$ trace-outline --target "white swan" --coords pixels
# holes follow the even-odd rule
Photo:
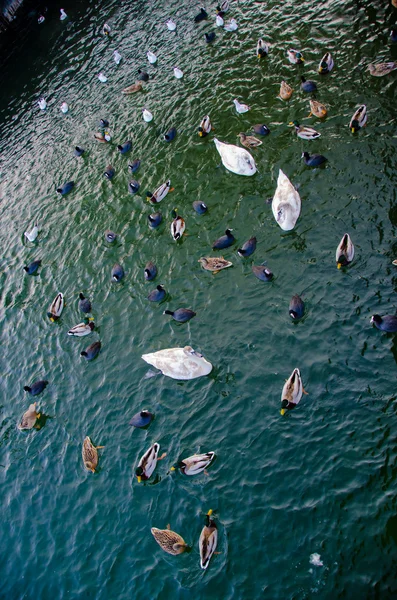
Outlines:
[[[152,353],[142,355],[142,359],[151,365],[157,368],[165,375],[178,380],[188,380],[207,375],[212,371],[212,364],[208,361],[199,353],[189,346],[182,348],[171,348],[162,350]]]
[[[237,174],[248,176],[254,175],[256,172],[256,165],[254,160],[250,153],[246,150],[237,146],[220,142],[218,139],[214,138],[215,145],[221,157],[223,165],[230,171]]]
[[[289,231],[294,228],[301,211],[301,200],[298,193],[288,178],[280,168],[278,177],[277,188],[272,201],[272,209],[275,220],[284,231]]]

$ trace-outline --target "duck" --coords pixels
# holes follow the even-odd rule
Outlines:
[[[95,325],[93,321],[89,321],[91,322],[83,322],[72,327],[67,333],[67,335],[75,337],[83,337],[88,335],[91,334],[95,327]]]
[[[184,73],[183,72],[182,70],[177,67],[173,67],[173,71],[175,78],[179,79],[183,78]]]
[[[74,156],[79,157],[80,157],[85,153],[85,149],[81,147],[77,146],[75,146],[74,152]]]
[[[155,264],[151,261],[150,261],[145,265],[144,274],[145,280],[150,281],[151,281],[156,278],[157,272],[157,268]]]
[[[117,147],[118,151],[123,155],[129,152],[132,148],[132,141],[130,140],[128,140],[122,144],[119,144]]]
[[[377,328],[382,331],[392,333],[397,332],[397,315],[387,315],[381,316],[376,314],[371,317],[370,322]]]
[[[94,133],[94,136],[96,140],[102,143],[106,143],[111,141],[111,137],[108,131],[104,131],[106,132],[98,132]]]
[[[222,236],[215,241],[212,245],[212,249],[223,249],[228,247],[234,244],[236,240],[232,233],[232,229],[226,229],[225,231],[225,235]]]
[[[251,237],[248,241],[244,243],[242,247],[238,249],[237,253],[238,252],[239,256],[246,258],[253,254],[256,248],[257,241],[256,237]]]
[[[93,473],[95,473],[98,463],[98,454],[97,450],[105,447],[103,446],[99,446],[95,447],[92,442],[89,436],[86,436],[83,442],[82,449],[82,457],[85,468]]]
[[[181,239],[186,227],[184,219],[176,213],[176,212],[175,208],[172,212],[173,220],[170,228],[172,237],[176,241]]]
[[[236,110],[239,114],[242,114],[247,112],[250,110],[250,106],[246,105],[248,104],[241,103],[236,99],[234,99],[233,102],[235,106]]]
[[[242,145],[248,148],[255,148],[261,145],[262,141],[258,139],[253,136],[246,135],[245,133],[241,132],[238,135],[242,144]]]
[[[291,410],[297,406],[301,399],[303,393],[307,394],[303,387],[301,376],[299,369],[295,368],[291,375],[287,380],[283,387],[281,398],[281,409],[280,414],[283,415],[285,414],[287,410]]]
[[[164,287],[162,285],[158,285],[155,290],[152,291],[147,297],[149,301],[154,302],[160,302],[164,299],[166,295],[166,291]]]
[[[138,80],[144,81],[145,82],[149,81],[149,77],[150,78],[148,73],[140,69],[138,69]]]
[[[230,7],[229,0],[223,0],[221,3],[220,2],[216,8],[216,10],[217,14],[223,14],[228,11]]]
[[[325,106],[321,103],[315,100],[311,99],[310,102],[310,107],[311,113],[310,111],[309,118],[312,114],[313,115],[319,118],[324,118],[327,114],[327,110]]]
[[[75,184],[74,185],[74,181],[69,181],[60,186],[56,189],[57,193],[58,193],[63,196],[67,195],[73,188]]]
[[[158,453],[160,449],[160,445],[158,443],[154,443],[144,454],[141,458],[135,471],[136,476],[139,484],[142,480],[146,481],[150,478],[156,466],[158,460],[162,460],[166,455],[166,452],[160,457],[158,457]]]
[[[171,188],[171,180],[167,180],[167,181],[158,187],[153,193],[149,192],[146,193],[146,194],[148,201],[152,203],[152,204],[156,204],[162,201],[166,196],[169,192],[173,191],[174,188]]]
[[[367,110],[366,105],[361,105],[355,112],[350,122],[349,126],[353,134],[357,131],[365,126],[367,122]]]
[[[142,115],[145,122],[151,122],[153,119],[153,115],[150,111],[145,108],[143,108],[142,111]]]
[[[224,21],[223,17],[219,14],[217,14],[216,17],[215,22],[217,27],[223,27],[224,25]]]
[[[204,269],[212,272],[215,274],[224,269],[233,266],[233,263],[224,259],[223,257],[201,257],[198,261]]]
[[[24,267],[23,267],[25,271],[28,275],[32,275],[36,273],[38,269],[41,265],[42,261],[40,260],[36,260],[34,261],[33,261],[28,265]]]
[[[122,93],[126,95],[132,94],[138,92],[142,90],[142,83],[139,81],[138,81],[133,84],[129,86],[128,86],[122,90]]]
[[[252,267],[252,271],[255,276],[262,281],[268,282],[272,280],[273,278],[273,273],[266,267],[262,265],[253,265]]]
[[[281,81],[280,88],[279,97],[284,100],[288,100],[292,97],[293,90],[285,81]]]
[[[164,136],[164,140],[167,142],[170,142],[175,139],[177,133],[177,129],[175,127],[171,127],[165,134]]]
[[[315,82],[311,80],[306,80],[306,79],[302,74],[301,79],[301,88],[304,92],[309,93],[314,92],[317,90],[317,86]]]
[[[116,282],[120,282],[124,277],[125,273],[123,268],[120,264],[116,263],[112,268],[111,275],[112,280]]]
[[[107,77],[101,72],[98,74],[98,78],[100,82],[105,83],[107,82]]]
[[[236,31],[238,29],[238,25],[236,20],[233,17],[228,23],[224,25],[224,30],[230,32]]]
[[[200,9],[200,11],[194,18],[194,22],[197,23],[198,23],[208,18],[208,14],[202,6]]]
[[[115,242],[117,238],[117,234],[114,232],[110,230],[106,230],[105,234],[105,238],[108,243],[113,243]]]
[[[264,57],[268,55],[269,50],[269,46],[260,38],[257,43],[256,50],[256,54],[259,59]]]
[[[46,18],[42,15],[39,15],[38,19],[37,21],[39,25],[43,23],[44,23],[45,19]]]
[[[206,42],[207,43],[211,43],[215,40],[216,36],[215,32],[209,32],[204,34]]]
[[[60,19],[61,21],[66,19],[67,17],[67,15],[63,8],[61,8],[60,11]]]
[[[318,154],[313,154],[311,155],[307,152],[303,152],[301,158],[303,158],[306,165],[312,167],[317,167],[327,162],[327,158],[325,156]]]
[[[176,23],[170,18],[166,21],[166,25],[169,31],[175,31],[176,27]]]
[[[395,42],[397,42],[397,29],[393,28],[392,27],[390,34],[391,41],[394,43]]]
[[[327,74],[331,72],[334,66],[334,61],[331,54],[328,51],[322,58],[319,64],[318,71],[321,74]]]
[[[36,412],[37,403],[35,402],[30,405],[28,409],[23,415],[20,421],[17,426],[19,430],[29,430],[35,427],[37,420],[41,417],[40,413]]]
[[[208,209],[207,205],[205,203],[198,200],[192,203],[192,205],[194,209],[197,213],[201,215],[206,213]]]
[[[279,172],[276,191],[272,201],[272,211],[275,219],[279,226],[285,231],[289,231],[294,228],[299,217],[301,209],[301,200],[299,194],[288,178],[280,168]]]
[[[217,150],[221,156],[222,164],[230,171],[237,174],[247,176],[251,176],[255,174],[257,170],[255,161],[249,152],[244,149],[234,145],[221,142],[216,138],[213,139]]]
[[[49,382],[45,380],[39,380],[35,382],[30,386],[24,386],[24,391],[28,392],[31,396],[35,396],[41,394],[45,389]]]
[[[287,50],[287,55],[290,63],[293,64],[302,64],[304,61],[303,54],[299,51],[294,49],[291,49]]]
[[[84,357],[88,361],[90,361],[97,357],[100,351],[101,347],[101,342],[97,341],[88,346],[87,348],[80,353],[80,355]]]
[[[135,173],[139,168],[141,164],[141,161],[138,159],[134,159],[132,163],[128,164],[128,167],[131,173]]]
[[[135,414],[129,422],[129,425],[138,428],[144,428],[148,426],[152,421],[154,418],[154,414],[147,410],[148,409],[144,409],[139,412]]]
[[[79,302],[78,304],[79,310],[86,314],[91,313],[92,309],[91,301],[87,298],[81,293],[79,293]]]
[[[35,241],[38,235],[39,231],[38,226],[36,225],[34,225],[30,232],[25,230],[24,235],[28,241],[33,242]]]
[[[336,250],[336,258],[337,268],[345,267],[353,261],[355,249],[350,237],[348,233],[345,233],[340,242]]]
[[[66,114],[68,112],[69,108],[68,104],[65,102],[63,102],[60,107],[61,112],[64,114]]]
[[[103,27],[102,31],[104,35],[109,36],[111,31],[111,26],[110,28],[109,24],[105,23]]]
[[[42,97],[38,100],[38,104],[39,108],[43,111],[46,110],[47,106],[47,103],[44,97]]]
[[[312,140],[316,139],[322,135],[319,133],[314,129],[310,127],[301,125],[296,121],[289,123],[290,126],[294,126],[298,137],[302,139],[308,140]]]
[[[128,189],[129,193],[134,195],[135,194],[139,191],[140,185],[140,183],[136,180],[131,180],[128,184]]]
[[[191,380],[199,377],[208,375],[212,370],[212,365],[209,361],[205,359],[203,355],[196,351],[190,346],[186,346],[182,348],[171,348],[160,350],[156,352],[142,355],[142,359],[149,364],[160,370],[164,375],[177,380]]]
[[[182,308],[180,308],[174,311],[166,310],[165,310],[163,314],[168,315],[170,315],[174,320],[178,322],[183,323],[187,322],[197,315],[196,314],[196,313],[190,309]]]
[[[115,173],[115,169],[111,166],[113,165],[107,165],[107,166],[104,173],[104,177],[110,180],[114,177]]]
[[[103,118],[102,117],[99,121],[98,126],[103,129],[104,129],[108,128],[110,124],[108,120]]]
[[[264,124],[254,124],[252,128],[253,132],[259,135],[266,136],[270,133],[270,129]]]
[[[155,64],[157,61],[157,57],[154,53],[149,50],[147,53],[147,58],[150,64]]]
[[[211,517],[213,511],[209,510],[206,516],[206,522],[201,532],[199,540],[200,561],[200,565],[202,569],[206,569],[208,567],[210,560],[216,549],[217,545],[218,538],[218,534],[217,527],[214,520]]]
[[[368,65],[368,70],[372,76],[380,77],[388,74],[394,70],[397,69],[397,62],[385,62],[387,63],[372,64],[372,63]]]
[[[113,58],[116,65],[119,65],[122,59],[122,55],[117,51],[119,50],[115,50],[113,53]]]
[[[302,318],[304,314],[304,311],[305,307],[304,302],[301,297],[297,294],[295,294],[291,299],[289,306],[289,314],[292,319],[296,321]]]
[[[148,218],[149,226],[153,229],[158,228],[161,223],[163,218],[161,212],[158,211],[149,215],[148,214]]]
[[[153,527],[151,528],[151,532],[154,537],[156,541],[164,551],[170,554],[175,556],[180,554],[186,551],[189,547],[181,536],[170,529],[169,524],[167,529],[163,530]]]
[[[189,457],[181,460],[177,465],[181,472],[188,476],[196,475],[204,471],[211,464],[215,457],[215,453],[211,451],[207,453],[201,454],[196,454]],[[171,467],[171,472],[177,468],[175,467]]]
[[[47,314],[47,315],[52,323],[59,319],[62,313],[64,306],[64,298],[62,293],[58,293],[51,305]]]
[[[198,133],[199,137],[206,137],[210,132],[212,128],[210,118],[207,114],[201,121],[198,129]]]

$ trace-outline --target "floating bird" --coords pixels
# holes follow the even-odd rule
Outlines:
[[[60,11],[60,20],[65,20],[67,17],[67,15],[63,8],[61,8]]]
[[[147,54],[147,58],[150,64],[155,64],[157,60],[157,56],[153,53],[150,51],[148,51]]]
[[[144,81],[145,82],[149,81],[149,74],[146,72],[140,69],[138,69],[138,80]]]
[[[397,29],[395,29],[393,28],[390,33],[390,37],[392,42],[397,42]]]
[[[223,14],[228,11],[230,6],[229,1],[230,0],[223,0],[216,8],[217,14]]]
[[[149,226],[153,229],[157,228],[161,223],[162,221],[162,215],[159,211],[152,214],[148,215],[148,218]]]
[[[108,128],[110,124],[108,120],[106,119],[101,118],[99,121],[99,127],[104,129]]]
[[[36,412],[36,407],[37,403],[35,402],[30,405],[28,409],[23,415],[18,425],[18,429],[22,431],[23,430],[30,430],[35,426],[37,421],[40,418],[41,414]]]
[[[132,148],[132,142],[130,139],[123,144],[118,145],[117,147],[121,155],[122,153],[123,155],[129,152]]]
[[[40,260],[36,260],[32,262],[29,265],[24,267],[24,269],[27,273],[27,274],[31,275],[37,272],[38,269],[41,265],[42,261]]]
[[[324,118],[327,114],[327,110],[325,106],[321,103],[315,100],[312,99],[308,102],[310,102],[310,106],[311,112],[310,111],[309,118],[312,114],[315,116],[319,118]]]
[[[354,133],[365,126],[367,122],[367,110],[366,105],[361,105],[355,112],[350,122],[349,126],[353,134]]]
[[[94,359],[99,354],[101,347],[101,343],[102,342],[98,341],[92,344],[80,353],[81,356],[85,357],[87,361],[90,361]]]
[[[242,114],[249,111],[251,107],[243,103],[242,104],[236,99],[234,99],[233,102],[235,106],[236,110],[239,114]]]
[[[246,150],[237,146],[221,142],[216,138],[214,138],[214,142],[221,157],[222,162],[226,169],[234,173],[246,176],[253,176],[256,172],[256,165],[254,160],[250,153]]]
[[[127,95],[130,94],[135,93],[142,90],[142,83],[138,81],[131,85],[127,87],[122,90],[122,93]]]
[[[172,212],[173,220],[171,224],[171,234],[174,240],[176,241],[180,239],[181,239],[186,227],[184,219],[178,215],[177,216],[176,210],[175,208]]]
[[[238,135],[242,144],[242,145],[248,148],[255,148],[261,145],[262,143],[263,142],[253,136],[249,136],[242,132],[241,131]]]
[[[224,25],[224,21],[221,15],[219,14],[216,15],[216,20],[215,22],[217,27],[223,27]]]
[[[152,280],[156,277],[157,273],[157,268],[155,264],[151,261],[149,261],[145,266],[144,272],[144,276],[147,281],[151,281]]]
[[[65,183],[64,184],[56,189],[57,193],[61,194],[63,196],[67,194],[73,189],[74,185],[74,181],[70,181]]]
[[[201,257],[198,261],[202,266],[206,270],[213,272],[215,274],[224,269],[233,266],[231,262],[226,260],[222,257]]]
[[[300,125],[297,121],[294,121],[288,124],[291,126],[295,126],[295,130],[297,134],[297,136],[301,138],[302,139],[308,140],[312,140],[317,138],[321,136],[322,135],[312,128],[307,126]]]
[[[212,369],[212,364],[208,361],[198,352],[188,345],[183,348],[171,348],[162,350],[152,353],[142,355],[142,359],[149,364],[157,368],[165,375],[177,380],[189,380],[208,375]]]
[[[83,155],[85,151],[85,149],[81,147],[77,146],[75,146],[74,155],[77,157],[79,157]]]
[[[301,297],[297,294],[292,297],[292,298],[289,305],[289,313],[290,317],[294,320],[298,320],[302,318],[304,314],[304,303]]]
[[[281,415],[284,415],[287,410],[291,410],[297,406],[301,399],[303,393],[307,394],[303,387],[302,381],[299,369],[295,368],[291,375],[287,380],[283,387],[281,398]]]
[[[175,139],[177,132],[176,128],[174,127],[173,127],[169,129],[164,136],[164,140],[168,142],[170,142]]]
[[[174,31],[176,28],[176,24],[171,18],[166,21],[166,24],[169,31]]]
[[[322,58],[319,64],[318,71],[321,74],[327,74],[331,72],[334,66],[334,62],[332,57],[330,53],[328,51]]]
[[[97,141],[104,143],[111,141],[111,137],[109,133],[110,132],[105,131],[104,133],[100,132],[95,133],[94,136]]]
[[[204,33],[205,37],[206,43],[211,43],[215,40],[216,36],[215,32]]]
[[[104,83],[107,82],[107,78],[102,72],[98,74],[98,78],[100,82]]]
[[[92,312],[92,306],[90,300],[87,298],[81,293],[79,295],[79,301],[78,306],[79,310],[86,314]]]
[[[317,90],[317,86],[315,82],[311,80],[306,80],[305,76],[301,76],[301,88],[304,92],[309,93],[314,92]]]
[[[201,532],[199,540],[200,561],[200,565],[202,569],[206,569],[208,566],[211,558],[215,551],[217,546],[218,534],[217,527],[214,521],[211,517],[212,513],[212,510],[209,510],[206,516],[206,523],[204,527]]]
[[[152,527],[151,532],[154,537],[156,541],[164,551],[172,555],[178,555],[184,552],[189,548],[188,546],[180,535],[174,532],[169,529],[162,530]]]
[[[105,238],[108,243],[112,243],[116,241],[117,237],[117,234],[110,230],[107,230],[105,233]]]
[[[178,322],[183,323],[187,322],[195,316],[197,316],[195,312],[189,309],[184,308],[180,308],[175,311],[165,310],[163,314],[170,315],[174,320]]]
[[[120,53],[116,50],[113,53],[113,58],[116,65],[119,65],[122,59],[122,57]]]
[[[98,454],[97,450],[105,447],[103,446],[99,446],[95,447],[90,439],[87,435],[83,442],[82,449],[82,457],[85,468],[93,473],[95,473],[98,463]]]
[[[204,8],[201,8],[199,13],[194,17],[194,22],[197,23],[198,23],[206,19],[207,19],[208,15]]]
[[[279,97],[284,100],[288,100],[292,97],[293,89],[284,81],[282,81],[280,87]]]
[[[128,165],[129,170],[132,172],[130,173],[134,173],[139,169],[141,162],[139,159],[134,159],[133,162]]]
[[[162,460],[166,455],[166,452],[160,457],[158,457],[158,453],[161,446],[157,443],[154,443],[145,453],[141,458],[135,471],[136,476],[139,484],[143,480],[148,480],[151,476],[156,466],[158,460]]]
[[[273,278],[273,273],[267,268],[262,265],[257,266],[253,265],[252,268],[253,274],[259,279],[266,282],[271,281]]]
[[[299,194],[288,178],[280,168],[279,171],[277,186],[272,202],[272,211],[275,219],[279,226],[285,231],[289,231],[293,229],[299,217],[301,209],[301,202]]]
[[[40,380],[35,382],[29,387],[30,386],[24,386],[23,390],[27,392],[31,395],[34,396],[38,395],[44,391],[49,382],[44,380]]]
[[[371,75],[374,76],[379,77],[384,76],[388,74],[394,70],[397,69],[397,62],[388,62],[386,63],[381,63],[376,65],[374,64],[370,64],[368,65],[368,69]]]
[[[43,15],[39,15],[38,19],[38,23],[39,25],[43,23],[44,23],[45,19],[45,17]]]
[[[269,134],[270,133],[270,129],[264,124],[254,124],[252,128],[253,132],[259,135],[265,136]]]
[[[42,96],[38,101],[38,105],[40,109],[44,111],[47,107],[47,103],[45,99]]]
[[[109,35],[111,31],[111,27],[106,23],[105,23],[102,30],[103,34],[108,36]]]
[[[129,193],[134,194],[135,194],[139,191],[140,185],[140,183],[136,180],[131,180],[128,184],[128,189]]]
[[[116,263],[113,267],[112,270],[111,274],[112,280],[116,282],[120,282],[123,278],[125,274],[124,271],[123,267],[119,264]]]
[[[371,323],[377,328],[382,331],[393,333],[397,331],[397,315],[387,315],[381,316],[376,314],[371,317]]]
[[[223,249],[228,247],[234,244],[236,240],[232,233],[232,229],[226,229],[225,234],[216,240],[212,245],[212,249]]]
[[[62,313],[64,306],[64,298],[62,293],[58,293],[51,305],[47,314],[47,315],[52,323],[53,322],[59,319]]]
[[[163,200],[169,192],[173,191],[174,188],[171,188],[171,180],[167,180],[167,181],[157,188],[154,193],[148,192],[146,194],[147,198],[152,204],[156,204]]]
[[[182,78],[184,74],[182,70],[177,67],[173,67],[173,71],[174,75],[177,79],[181,79]]]
[[[202,454],[196,454],[189,457],[180,461],[177,466],[185,475],[190,476],[198,474],[204,471],[213,461],[215,457],[215,452],[209,452]],[[171,471],[175,470],[175,467],[171,467]]]
[[[68,112],[69,108],[67,103],[65,102],[63,102],[60,107],[61,112],[64,114],[66,114]]]
[[[224,25],[224,30],[230,32],[236,31],[238,29],[238,25],[236,20],[233,17],[228,23]]]
[[[143,410],[133,416],[129,423],[130,426],[133,426],[137,428],[142,428],[146,427],[151,423],[154,418],[154,414],[149,411],[145,409],[143,409]]]
[[[201,215],[207,212],[208,208],[206,204],[202,202],[197,200],[192,203],[194,209],[197,213]]]
[[[110,165],[107,165],[106,169],[104,173],[104,177],[110,180],[114,177],[115,173],[115,169]]]
[[[260,38],[257,43],[256,50],[257,57],[260,59],[261,58],[266,57],[269,51],[269,46]]]
[[[39,230],[37,226],[38,225],[35,225],[30,232],[26,231],[25,230],[24,235],[28,240],[28,241],[33,242],[35,241],[38,235]]]
[[[313,154],[311,155],[307,152],[303,152],[301,157],[304,158],[304,161],[307,166],[313,167],[317,167],[327,162],[327,158],[325,156],[317,154]]]
[[[87,323],[83,322],[81,323],[76,325],[67,332],[67,335],[75,337],[83,337],[87,335],[91,334],[95,327],[94,321],[93,323],[92,321]]]
[[[208,135],[210,132],[212,128],[210,118],[207,114],[202,120],[198,129],[198,134],[200,137],[204,137]]]
[[[142,111],[143,118],[145,122],[150,122],[153,120],[153,116],[151,112],[145,108],[143,108]]]
[[[302,64],[304,61],[304,59],[301,52],[298,51],[293,49],[289,49],[287,52],[288,59],[291,64]]]
[[[256,248],[257,241],[256,237],[251,237],[248,241],[244,243],[242,247],[238,249],[237,253],[238,252],[239,256],[244,257],[248,257],[253,254]]]
[[[343,237],[338,246],[336,252],[336,256],[337,268],[345,267],[353,261],[355,249],[350,237],[346,232]]]
[[[158,285],[155,290],[152,291],[148,296],[148,300],[152,302],[160,302],[164,299],[166,295],[166,291],[164,287],[162,285]]]

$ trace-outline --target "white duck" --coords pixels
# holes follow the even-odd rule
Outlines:
[[[208,375],[212,369],[212,364],[208,361],[199,353],[189,346],[182,348],[171,348],[162,350],[152,353],[142,355],[142,359],[151,365],[157,368],[165,375],[178,380],[189,380]]]
[[[60,11],[60,20],[62,21],[66,19],[67,17],[67,15],[63,8],[61,8]]]
[[[35,241],[38,235],[39,230],[37,226],[38,225],[35,225],[30,232],[26,231],[25,230],[24,235],[28,240],[28,241],[33,242]]]
[[[233,145],[221,142],[216,138],[214,138],[215,145],[221,157],[223,165],[230,171],[237,174],[248,176],[254,175],[256,172],[256,165],[254,159],[248,151],[243,148]]]
[[[236,20],[233,17],[228,24],[224,25],[224,28],[225,30],[230,32],[235,31],[238,29],[238,25]]]
[[[102,72],[98,74],[98,79],[103,83],[107,82],[107,78]]]
[[[280,168],[278,177],[277,188],[272,201],[272,210],[275,219],[283,231],[289,231],[294,228],[301,211],[301,200],[298,193],[288,178]]]
[[[120,53],[116,50],[113,53],[113,58],[117,66],[118,65],[119,65],[122,59],[122,57]]]
[[[151,112],[145,108],[141,110],[143,111],[142,112],[143,118],[145,122],[149,122],[153,120],[153,116]]]
[[[176,24],[171,18],[167,20],[166,24],[169,31],[174,31],[176,28]]]
[[[147,52],[147,57],[150,64],[155,64],[157,60],[157,56],[153,53],[150,51]]]
[[[47,104],[46,100],[42,97],[38,100],[38,105],[40,109],[44,111],[46,109],[47,105]]]
[[[68,112],[69,108],[67,103],[65,102],[62,103],[60,108],[62,113],[65,114]]]
[[[182,70],[177,67],[173,67],[174,76],[178,79],[180,79],[182,78],[184,74]]]
[[[241,114],[249,111],[250,110],[250,106],[247,105],[239,102],[237,99],[234,99],[233,101],[237,112]]]

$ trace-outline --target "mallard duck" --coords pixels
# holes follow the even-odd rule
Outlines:
[[[158,187],[153,193],[149,192],[146,193],[147,198],[150,202],[154,204],[158,203],[164,199],[168,193],[173,191],[174,189],[175,188],[171,188],[171,180],[167,180],[167,181]]]
[[[246,135],[245,133],[241,132],[238,135],[243,146],[247,147],[248,148],[255,148],[261,145],[262,143],[263,142],[253,136]]]
[[[27,430],[31,429],[35,426],[37,419],[39,419],[41,415],[35,411],[37,403],[35,402],[29,406],[28,410],[24,413],[18,426],[18,430]]]
[[[349,126],[352,132],[354,133],[365,126],[367,122],[367,110],[366,105],[361,105],[355,112],[350,122]]]
[[[292,96],[293,90],[285,81],[282,81],[280,85],[280,90],[279,95],[281,99],[285,100],[289,100]]]
[[[298,320],[303,317],[304,313],[304,309],[305,307],[304,302],[301,297],[297,294],[292,297],[292,298],[289,305],[289,314],[292,319],[297,321]]]
[[[252,237],[239,248],[237,252],[238,252],[239,256],[244,257],[248,257],[253,254],[256,248],[257,241],[256,237]]]
[[[52,323],[53,322],[59,319],[62,313],[64,306],[64,298],[62,293],[58,293],[51,305],[47,314],[47,315]]]
[[[207,114],[202,120],[198,129],[198,134],[200,137],[204,137],[208,135],[210,132],[212,128],[210,118]]]
[[[223,17],[219,14],[216,15],[216,21],[215,19],[216,26],[221,27],[225,26],[224,25],[224,21]]]
[[[217,527],[214,521],[211,517],[213,511],[209,510],[206,516],[206,523],[204,527],[201,532],[199,540],[200,562],[201,568],[205,569],[208,567],[210,560],[216,549],[217,545],[218,538],[218,534]]]
[[[281,398],[281,415],[284,415],[286,411],[295,408],[300,401],[303,393],[307,394],[303,387],[302,381],[299,369],[295,368],[291,375],[287,380],[283,387]]]
[[[217,258],[215,257],[201,257],[198,261],[202,266],[206,270],[211,271],[215,274],[224,269],[233,266],[231,262],[226,260],[222,257]]]
[[[97,141],[102,143],[106,143],[111,141],[111,137],[108,131],[104,131],[102,134],[102,132],[98,132],[94,133],[94,136]]]
[[[330,73],[334,66],[334,62],[332,57],[330,53],[328,51],[322,58],[319,64],[318,71],[321,74],[325,74]]]
[[[301,157],[303,158],[306,165],[312,167],[317,167],[326,162],[327,162],[327,158],[325,156],[317,154],[313,154],[311,155],[307,152],[303,152]]]
[[[376,314],[371,317],[371,323],[377,328],[382,331],[392,333],[397,332],[397,315],[387,315],[381,316]]]
[[[302,53],[294,49],[289,49],[287,52],[288,59],[291,64],[302,64],[304,61],[304,57],[303,59]]]
[[[102,30],[103,34],[108,36],[109,35],[111,31],[111,27],[106,23],[105,23]]]
[[[310,108],[311,112],[310,112],[309,116],[313,115],[319,118],[324,118],[327,114],[327,110],[325,106],[321,103],[315,100],[310,99],[309,104],[310,102]]]
[[[154,527],[151,528],[151,532],[153,535],[156,541],[164,551],[172,555],[178,555],[184,552],[189,548],[188,546],[180,535],[170,530],[170,526],[168,524],[167,529],[163,530],[158,529]]]
[[[184,474],[190,476],[198,474],[205,470],[212,462],[214,459],[215,455],[214,451],[202,454],[196,454],[189,457],[180,461],[177,466]],[[171,467],[171,470],[175,470],[176,467]]]
[[[180,239],[181,239],[186,227],[185,222],[183,218],[177,214],[176,210],[175,208],[172,212],[172,214],[173,220],[170,228],[172,237],[176,241]]]
[[[233,102],[235,106],[236,110],[239,114],[242,114],[247,112],[250,110],[250,106],[246,105],[248,104],[241,103],[236,99],[234,99]]]
[[[97,450],[105,447],[103,446],[99,446],[95,447],[92,442],[89,436],[86,436],[83,442],[82,449],[82,457],[85,468],[93,473],[94,473],[97,467],[98,463],[98,454]]]
[[[342,267],[346,266],[353,261],[355,249],[350,237],[346,232],[343,237],[338,246],[336,252],[336,256],[337,268],[339,269]]]
[[[158,457],[158,453],[161,446],[157,443],[154,443],[144,454],[141,458],[135,471],[136,476],[139,484],[142,480],[146,481],[150,478],[156,466],[158,460],[162,460],[166,455],[166,452],[160,457]]]
[[[293,229],[299,217],[301,209],[301,200],[299,194],[288,178],[280,168],[277,183],[277,188],[272,201],[272,209],[275,220],[284,231],[289,231]]]
[[[165,310],[163,314],[170,315],[174,320],[178,322],[183,323],[187,322],[193,318],[196,314],[193,310],[185,308],[179,308],[175,311]]]
[[[298,137],[302,139],[308,140],[312,140],[317,138],[321,136],[321,134],[319,133],[314,129],[310,127],[301,125],[296,121],[294,121],[289,123],[290,126],[294,126]]]
[[[247,150],[234,145],[224,143],[215,138],[214,137],[214,142],[221,157],[222,162],[226,169],[234,173],[246,176],[251,176],[255,174],[257,169],[254,159]]]
[[[91,334],[95,327],[94,321],[93,323],[92,321],[87,323],[83,322],[77,325],[76,325],[67,332],[67,335],[77,337],[82,337]]]
[[[162,350],[152,353],[142,355],[142,359],[149,364],[159,369],[165,375],[177,380],[190,380],[202,376],[208,375],[212,369],[212,364],[208,361],[198,352],[188,345],[183,348],[171,348]]]
[[[229,0],[223,0],[223,2],[219,3],[216,9],[217,14],[223,14],[228,11],[230,6],[229,4]]]
[[[269,46],[261,39],[259,39],[257,43],[256,50],[256,54],[259,59],[264,57],[268,55],[269,50]]]
[[[397,69],[397,62],[386,62],[388,63],[370,64],[368,65],[368,69],[371,75],[378,77],[384,76],[388,74],[394,70]]]
[[[133,84],[123,89],[122,92],[124,94],[130,94],[138,92],[142,90],[142,83],[139,81],[138,81]]]

